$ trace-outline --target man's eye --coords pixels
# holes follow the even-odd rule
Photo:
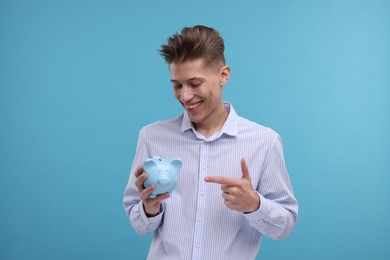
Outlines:
[[[182,85],[178,84],[179,85],[174,84],[173,87],[175,89],[181,89]]]
[[[200,86],[202,84],[200,83],[194,83],[190,85],[192,86],[191,87],[195,88]]]

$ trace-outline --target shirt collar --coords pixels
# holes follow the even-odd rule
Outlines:
[[[239,118],[231,103],[225,102],[224,101],[224,106],[225,108],[229,113],[227,118],[218,135],[221,136],[222,134],[226,134],[232,136],[237,136],[238,130],[238,118]],[[183,133],[188,130],[192,129],[193,132],[196,133],[196,131],[186,112],[185,111],[183,117],[181,127],[182,134]]]

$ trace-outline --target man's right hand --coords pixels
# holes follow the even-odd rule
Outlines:
[[[140,198],[143,202],[144,211],[147,217],[153,217],[158,215],[160,211],[161,203],[161,201],[166,199],[169,198],[169,193],[167,193],[159,195],[155,198],[149,198],[150,194],[157,188],[153,185],[149,186],[150,187],[145,188],[143,184],[144,182],[147,178],[147,174],[143,169],[142,165],[141,165],[136,169],[135,174],[136,178],[137,178],[135,183],[138,190],[140,194]]]

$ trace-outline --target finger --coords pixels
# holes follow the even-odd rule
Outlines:
[[[150,194],[157,188],[153,185],[150,186],[144,189],[140,192],[140,198],[141,200],[145,200],[149,199]]]
[[[231,206],[231,201],[229,200],[224,200],[225,205],[229,208],[232,209]]]
[[[161,194],[159,195],[155,198],[153,200],[161,202],[161,201],[166,199],[169,198],[170,194],[168,193],[163,193],[165,194]]]
[[[152,192],[149,192],[145,194],[142,195],[146,197],[147,198],[142,197],[141,199],[144,201],[146,200],[150,201],[147,203],[156,202],[160,202],[164,200],[169,198],[170,194],[168,193],[160,194],[154,198],[151,198],[149,197],[151,194],[155,189],[155,187]],[[142,199],[143,198],[145,199]]]
[[[242,178],[248,178],[250,179],[249,171],[245,160],[244,158],[241,158],[241,166],[242,174]]]
[[[231,194],[224,192],[222,194],[223,199],[226,200],[230,201],[231,200],[233,196]]]
[[[229,193],[229,187],[226,185],[221,185],[221,189],[223,193]]]
[[[205,182],[221,184],[225,185],[234,186],[239,185],[239,181],[238,179],[230,178],[219,176],[208,176],[204,178]]]
[[[137,178],[142,174],[143,170],[143,166],[141,165],[139,166],[138,166],[134,173]]]
[[[139,175],[139,176],[136,180],[135,182],[136,186],[137,187],[139,192],[140,192],[145,189],[144,185],[143,184],[147,178],[147,174],[145,171],[143,174]]]
[[[223,192],[224,193],[232,195],[235,195],[237,192],[237,186],[233,186],[221,185],[221,189]]]

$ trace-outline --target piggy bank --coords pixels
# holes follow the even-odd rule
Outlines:
[[[168,192],[171,194],[177,183],[178,177],[178,173],[182,166],[182,161],[180,158],[176,158],[170,161],[162,159],[158,156],[155,156],[151,159],[149,158],[144,161],[143,166],[144,171],[146,171],[148,175],[147,179],[144,182],[144,186],[147,187],[153,184],[156,188],[150,196],[150,198],[154,198],[158,195],[163,194]]]

